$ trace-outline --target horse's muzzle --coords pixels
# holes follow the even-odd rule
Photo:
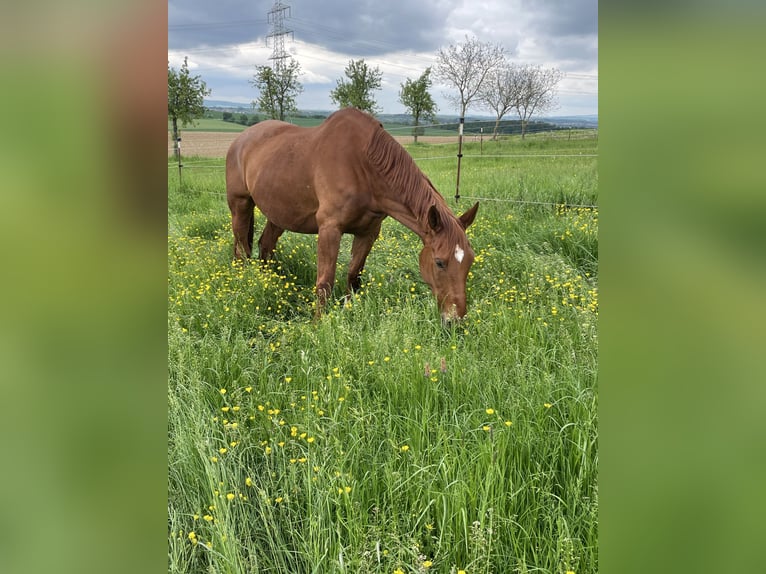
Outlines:
[[[447,325],[451,324],[455,324],[461,321],[465,312],[461,316],[458,310],[457,305],[453,304],[446,309],[442,310],[441,314],[442,324]]]

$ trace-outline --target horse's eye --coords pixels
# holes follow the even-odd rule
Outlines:
[[[446,266],[443,260],[439,259],[436,259],[435,262],[438,268],[443,269],[446,267]]]

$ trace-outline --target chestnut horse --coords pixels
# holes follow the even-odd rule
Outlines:
[[[316,282],[317,314],[321,313],[334,288],[337,259],[342,233],[354,234],[347,280],[348,293],[361,287],[360,274],[385,217],[391,216],[417,234],[424,244],[419,257],[420,273],[436,297],[443,321],[461,318],[466,314],[466,279],[475,256],[464,231],[475,219],[478,203],[460,217],[454,215],[443,198],[405,150],[373,117],[354,108],[346,108],[332,114],[320,126],[305,128],[274,120],[263,121],[245,130],[230,146],[226,160],[227,201],[232,215],[235,258],[250,257],[253,245],[255,205],[268,219],[258,242],[260,260],[270,259],[279,238],[285,230],[318,235],[317,276]]]

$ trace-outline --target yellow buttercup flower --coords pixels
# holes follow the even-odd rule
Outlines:
[[[495,412],[493,408],[487,408],[485,412],[489,415],[493,415]]]

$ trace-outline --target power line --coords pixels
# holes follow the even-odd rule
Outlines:
[[[168,30],[199,30],[215,28],[236,27],[257,25],[261,25],[268,22],[265,20],[254,20],[243,20],[219,22],[200,23],[178,24],[168,25]]]

